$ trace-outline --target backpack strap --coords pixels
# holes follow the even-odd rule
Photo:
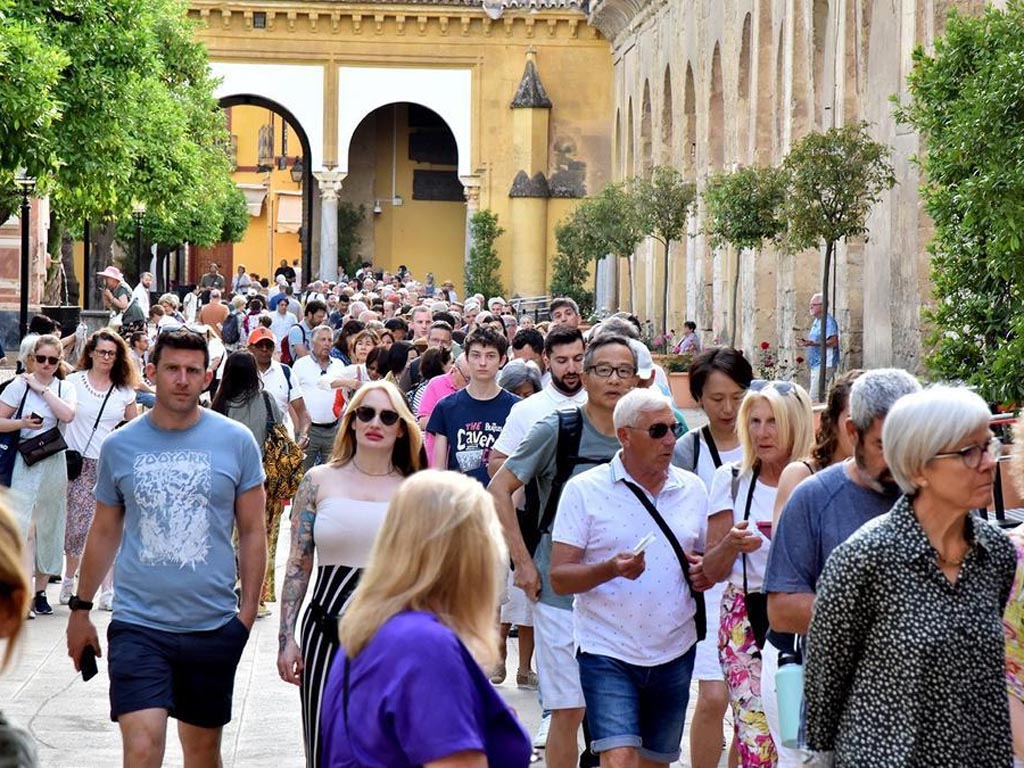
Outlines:
[[[700,449],[701,444],[699,432],[693,432],[693,466],[691,471],[696,473],[699,461]]]
[[[273,409],[270,396],[267,392],[263,391],[262,395],[265,407],[266,415],[266,430],[268,436],[275,424]]]
[[[705,425],[701,430],[705,442],[708,446],[715,468],[722,466],[722,461],[718,449],[708,425]],[[699,451],[699,444],[698,442],[697,450]]]
[[[287,383],[288,400],[291,401],[290,395],[292,388],[292,380],[291,382],[292,374],[291,368],[288,364],[280,363]]]

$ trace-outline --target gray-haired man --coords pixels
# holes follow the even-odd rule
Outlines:
[[[784,507],[773,537],[763,588],[768,594],[769,633],[762,660],[762,698],[779,754],[779,766],[801,765],[801,757],[798,751],[782,747],[778,735],[778,719],[774,681],[780,650],[793,651],[794,634],[805,634],[809,626],[818,578],[830,553],[866,522],[889,511],[899,496],[899,491],[886,464],[882,450],[882,429],[885,418],[892,406],[900,397],[920,390],[920,384],[911,374],[899,369],[868,370],[853,383],[850,396],[850,417],[839,427],[846,430],[854,445],[854,457],[829,467],[808,478],[798,485]]]

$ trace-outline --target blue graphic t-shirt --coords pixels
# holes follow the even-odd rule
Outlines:
[[[499,436],[512,407],[520,398],[504,390],[490,400],[476,400],[464,389],[438,401],[427,424],[427,432],[445,436],[448,441],[448,453],[447,468],[473,477],[486,486],[489,482],[487,466],[492,446]]]
[[[124,532],[115,568],[116,593],[113,619],[170,632],[210,631],[226,624],[237,612],[235,556],[232,541],[237,496],[265,482],[260,451],[251,432],[238,422],[204,409],[197,424],[185,430],[164,430],[153,425],[148,414],[110,435],[102,445],[94,495],[99,502],[124,508]]]

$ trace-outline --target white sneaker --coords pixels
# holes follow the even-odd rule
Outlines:
[[[550,714],[543,717],[537,732],[532,741],[533,748],[538,749],[545,749],[551,718]]]
[[[101,588],[97,602],[97,608],[106,611],[112,611],[112,606],[114,595],[114,590]]]
[[[68,605],[70,600],[74,593],[75,582],[74,578],[64,578],[61,583],[61,587],[59,595],[59,605]]]

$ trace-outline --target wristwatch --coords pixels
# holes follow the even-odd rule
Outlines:
[[[71,611],[81,610],[88,611],[93,608],[93,602],[82,600],[76,595],[74,595],[69,599],[68,606]]]

